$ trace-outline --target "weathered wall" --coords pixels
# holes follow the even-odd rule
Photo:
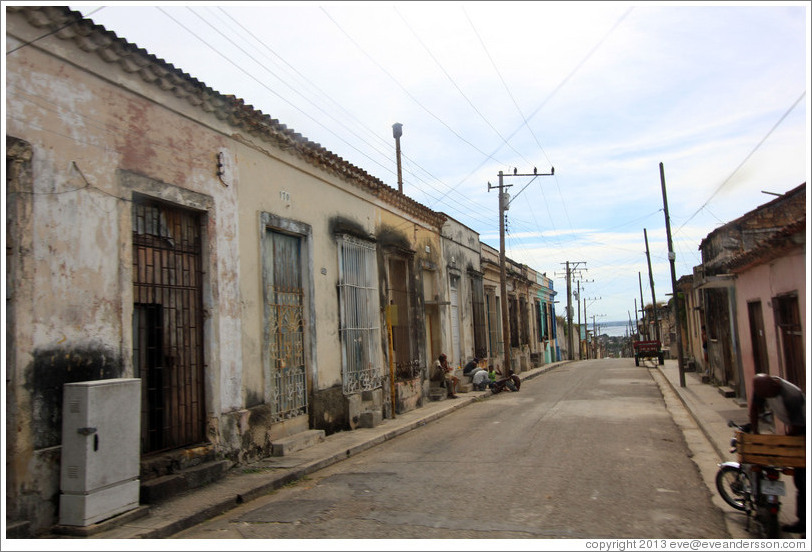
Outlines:
[[[120,66],[102,58],[91,47],[85,52],[75,46],[68,27],[60,35],[48,36],[7,56],[7,134],[31,144],[31,183],[25,203],[30,215],[14,217],[7,222],[17,232],[30,230],[30,243],[14,252],[22,258],[8,274],[10,281],[26,285],[31,295],[11,298],[10,311],[27,313],[13,329],[15,347],[13,372],[17,383],[12,409],[16,423],[10,495],[17,498],[16,511],[31,520],[34,531],[53,522],[58,491],[58,448],[61,441],[61,392],[65,382],[116,377],[132,377],[132,239],[131,200],[136,192],[206,211],[205,250],[207,281],[206,306],[210,315],[206,322],[206,411],[215,418],[220,410],[221,360],[225,366],[223,391],[226,405],[240,404],[240,392],[233,393],[228,385],[239,365],[239,349],[230,351],[228,343],[239,343],[239,301],[236,265],[231,259],[236,255],[235,192],[216,178],[216,155],[227,143],[221,133],[191,121],[187,115],[193,107],[148,85],[137,75],[129,78]],[[10,48],[42,36],[43,29],[30,26],[19,13],[9,12],[7,41]],[[203,202],[185,203],[189,197],[205,198]],[[213,116],[206,124],[216,126],[220,123]],[[155,104],[148,96],[160,96]]]
[[[442,261],[442,249],[439,228],[426,221],[392,209],[385,205],[379,205],[375,213],[376,223],[375,235],[378,243],[379,287],[381,310],[381,347],[384,354],[384,373],[383,398],[386,414],[391,415],[392,411],[404,412],[421,406],[428,393],[428,368],[434,363],[430,356],[431,342],[438,337],[429,334],[433,331],[440,334],[447,325],[447,313],[433,305],[427,309],[426,289],[431,289],[437,294],[440,302],[447,301],[447,286],[444,282],[446,272]],[[415,363],[412,369],[413,377],[399,377],[405,382],[395,386],[395,399],[396,405],[392,406],[392,385],[385,308],[389,301],[388,290],[390,286],[389,258],[399,258],[405,260],[408,266],[408,307],[409,335],[411,350],[407,356],[408,360]],[[440,325],[435,328],[432,323],[432,319]],[[399,318],[403,319],[403,313],[399,313]]]
[[[448,276],[444,285],[450,294],[451,278],[455,278],[458,282],[459,350],[454,350],[451,323],[444,325],[445,330],[444,341],[449,364],[458,367],[462,367],[475,356],[473,307],[471,302],[472,290],[471,272],[480,273],[480,259],[479,234],[455,220],[449,219],[442,228],[443,263]],[[451,316],[451,305],[446,308],[449,321]]]
[[[786,374],[781,371],[782,362],[775,317],[772,306],[772,299],[779,295],[792,292],[797,292],[803,332],[806,336],[806,293],[805,254],[801,248],[788,256],[778,258],[772,262],[757,265],[739,274],[736,279],[737,321],[741,346],[742,371],[745,379],[747,397],[751,396],[752,386],[752,379],[755,374],[753,350],[748,312],[748,302],[761,301],[769,373],[786,378]]]

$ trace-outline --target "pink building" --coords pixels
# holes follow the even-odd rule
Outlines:
[[[736,320],[739,331],[742,371],[746,385],[747,396],[751,396],[752,378],[755,373],[764,373],[779,376],[806,390],[804,344],[806,332],[806,265],[805,246],[806,223],[805,218],[785,226],[773,236],[751,250],[732,259],[729,264],[730,270],[735,276]]]

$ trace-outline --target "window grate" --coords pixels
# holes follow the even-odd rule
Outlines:
[[[379,299],[376,275],[376,252],[374,244],[344,234],[338,241],[339,260],[340,332],[342,355],[343,392],[347,395],[382,387],[382,370],[379,352],[381,342],[380,337]]]

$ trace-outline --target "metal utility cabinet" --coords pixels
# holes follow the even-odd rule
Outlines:
[[[61,466],[60,525],[86,526],[139,507],[140,433],[140,407],[141,379],[109,379],[65,384],[63,394],[63,414]]]

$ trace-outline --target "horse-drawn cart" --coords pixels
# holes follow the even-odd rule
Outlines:
[[[658,363],[663,366],[664,362],[664,353],[661,349],[661,344],[659,340],[648,340],[646,341],[634,341],[633,343],[635,363],[636,367],[640,365],[640,359],[658,359]]]

